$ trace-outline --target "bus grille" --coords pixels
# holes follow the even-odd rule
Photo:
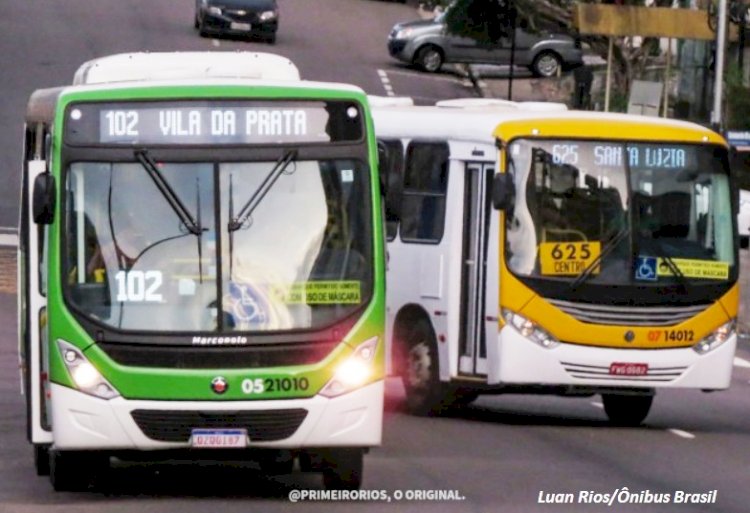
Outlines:
[[[336,347],[337,342],[292,343],[243,347],[206,347],[130,344],[111,342],[99,342],[98,345],[108,356],[121,365],[164,368],[202,369],[255,368],[314,364],[324,359]]]
[[[131,412],[132,417],[143,433],[152,440],[167,442],[188,442],[193,429],[246,429],[251,441],[275,441],[285,439],[293,435],[307,416],[307,409],[283,409],[281,410],[258,410],[238,412],[204,411],[148,410],[135,410]]]
[[[603,382],[609,381],[648,382],[671,382],[678,378],[687,370],[687,366],[669,367],[649,367],[646,374],[633,376],[625,375],[614,375],[609,373],[609,366],[601,365],[578,364],[570,362],[560,362],[568,373],[575,378],[590,380],[595,380]]]
[[[673,306],[651,306],[647,307],[625,306],[616,306],[584,303],[556,300],[546,298],[551,304],[580,321],[585,323],[611,325],[664,326],[676,325],[691,318],[705,310],[709,305]]]

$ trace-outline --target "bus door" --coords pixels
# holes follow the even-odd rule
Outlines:
[[[23,184],[24,190],[20,236],[19,267],[19,284],[22,292],[19,296],[19,319],[20,353],[24,394],[26,394],[28,429],[29,439],[36,444],[52,443],[52,435],[49,427],[47,407],[45,399],[48,385],[47,376],[46,340],[47,305],[46,290],[46,236],[49,229],[47,225],[39,225],[34,222],[32,204],[34,183],[37,176],[47,171],[47,164],[46,160],[28,160],[27,171]]]
[[[487,342],[491,335],[497,331],[496,313],[487,314],[492,298],[488,298],[487,287],[488,280],[494,277],[493,284],[497,283],[496,266],[487,266],[490,245],[497,254],[497,241],[491,244],[491,208],[490,193],[495,164],[485,163],[467,163],[465,175],[463,223],[461,273],[461,313],[459,331],[459,374],[487,376]],[[497,286],[493,285],[490,289],[490,294],[497,295]]]

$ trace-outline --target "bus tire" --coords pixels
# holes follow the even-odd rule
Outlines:
[[[441,382],[439,378],[439,361],[435,336],[428,319],[423,317],[414,320],[412,325],[406,329],[405,350],[405,358],[402,379],[406,393],[406,403],[408,411],[414,415],[423,416],[440,413],[447,407],[446,400],[451,391],[446,383]]]
[[[50,481],[55,491],[85,491],[95,478],[108,468],[109,460],[107,456],[98,452],[90,451],[57,451],[53,450],[49,452]]]
[[[41,444],[33,444],[34,454],[34,463],[37,476],[48,476],[50,473],[50,464],[49,445]]]
[[[325,451],[325,466],[323,470],[323,479],[325,490],[359,490],[362,484],[363,468],[364,450],[360,448],[337,448]]]
[[[278,451],[271,451],[263,456],[260,461],[260,467],[263,472],[270,476],[277,476],[288,475],[293,472],[294,462],[294,455],[288,450],[280,450]]]
[[[648,414],[653,401],[653,395],[630,395],[608,394],[602,394],[602,400],[605,412],[611,423],[621,426],[637,426],[641,424]]]

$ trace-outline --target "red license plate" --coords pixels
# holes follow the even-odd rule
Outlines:
[[[610,365],[609,370],[609,375],[628,376],[643,376],[648,374],[648,364],[644,363],[615,362]]]

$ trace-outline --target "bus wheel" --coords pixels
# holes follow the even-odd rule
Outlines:
[[[632,395],[602,394],[602,397],[604,409],[611,423],[622,426],[637,426],[641,424],[648,414],[653,401],[653,395]]]
[[[447,385],[439,381],[439,363],[435,338],[429,323],[426,319],[417,319],[411,327],[406,339],[406,359],[402,378],[406,394],[407,407],[410,413],[421,416],[429,415],[431,413],[439,413],[442,408],[447,389]]]
[[[326,490],[356,490],[360,489],[362,483],[364,450],[359,448],[338,448],[326,451],[326,463],[323,472],[323,476],[324,486]]]
[[[36,473],[39,476],[46,476],[50,474],[50,465],[49,446],[41,444],[34,444],[33,448],[34,450],[34,461]]]
[[[50,469],[50,481],[55,491],[82,491],[87,489],[95,477],[97,477],[107,469],[109,464],[109,459],[107,455],[92,451],[50,451],[49,465]]]
[[[478,398],[479,393],[474,391],[468,390],[459,389],[454,391],[452,398],[453,398],[453,404],[459,407],[468,405]]]
[[[281,450],[279,451],[272,451],[262,457],[260,461],[260,467],[267,475],[276,476],[287,475],[293,473],[294,461],[294,457],[290,450]]]

